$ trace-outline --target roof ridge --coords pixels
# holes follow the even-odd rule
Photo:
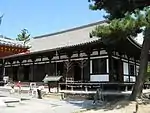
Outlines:
[[[37,36],[33,37],[34,39],[41,38],[45,37],[59,34],[64,33],[70,31],[74,31],[75,30],[84,28],[95,25],[105,23],[108,21],[106,20],[103,20],[95,22],[88,24],[86,24],[81,26],[75,27],[68,29],[56,32],[48,34]]]

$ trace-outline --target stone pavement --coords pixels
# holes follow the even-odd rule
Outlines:
[[[12,89],[10,88],[12,87],[8,86],[4,85],[6,86],[0,86],[0,91],[10,91]],[[29,87],[21,87],[22,94],[23,93],[28,93],[30,89]],[[41,91],[45,92],[48,92],[48,88],[44,88],[45,89]],[[14,89],[17,91],[17,87],[15,85]],[[35,88],[35,90],[36,90],[36,89]]]
[[[88,101],[74,101],[76,100],[63,101],[56,99],[47,98],[43,99],[32,98],[26,94],[20,94],[22,95],[16,94],[11,94],[10,96],[9,92],[4,91],[0,91],[0,95],[2,95],[7,96],[4,98],[10,99],[8,98],[15,99],[27,98],[27,100],[24,100],[14,104],[10,103],[9,106],[1,106],[0,109],[0,113],[13,113],[11,112],[20,113],[35,113],[33,112],[40,113],[62,113],[62,112],[66,113],[70,113],[81,110],[82,109],[90,107],[92,104],[92,102],[87,100]],[[0,96],[0,101],[5,97],[1,96]]]

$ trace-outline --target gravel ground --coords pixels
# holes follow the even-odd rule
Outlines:
[[[29,96],[27,95],[29,94],[20,94],[22,95],[16,94],[11,94],[11,96],[8,92],[4,91],[0,91],[0,103],[4,96],[9,98],[11,97],[13,98],[24,99],[23,101],[16,103],[8,103],[6,107],[5,106],[1,106],[0,109],[0,113],[38,113],[76,113],[114,113],[134,113],[135,109],[135,104],[134,102],[129,104],[129,102],[124,102],[119,101],[118,103],[111,103],[111,105],[110,106],[107,102],[106,105],[108,107],[95,107],[90,100],[74,100],[62,101],[58,99],[54,99],[50,98],[42,99],[33,98]],[[150,113],[150,104],[148,103],[145,105],[139,105],[139,111],[136,113]]]
[[[73,100],[67,101],[61,101],[57,99],[58,100],[54,99],[42,99],[32,98],[30,97],[26,94],[18,95],[20,94],[13,94],[11,95],[7,92],[1,91],[0,93],[1,97],[0,95],[0,101],[4,95],[5,96],[6,96],[10,98],[10,97],[21,98],[27,99],[28,100],[24,100],[19,103],[8,103],[8,106],[10,107],[0,107],[0,113],[14,113],[12,112],[17,113],[35,113],[33,112],[40,113],[70,113],[78,111],[82,110],[81,109],[90,107],[92,105],[92,101],[87,101],[89,100],[83,101],[77,101]]]

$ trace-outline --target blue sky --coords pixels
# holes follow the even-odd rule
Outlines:
[[[4,35],[11,38],[16,38],[17,34],[19,34],[21,30],[22,29],[26,28],[30,32],[31,36],[37,36],[50,33],[55,32],[66,29],[90,23],[98,21],[103,20],[104,11],[93,11],[89,10],[89,5],[88,0],[1,0],[0,9],[0,14],[4,14],[4,15],[1,26],[0,27],[0,34]]]

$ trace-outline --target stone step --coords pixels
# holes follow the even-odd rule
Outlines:
[[[0,97],[0,107],[6,107],[15,106],[19,104],[20,104],[21,100],[21,99],[9,97]]]
[[[22,100],[18,98],[6,97],[0,97],[0,101],[1,100],[5,103],[13,103],[20,102]]]

